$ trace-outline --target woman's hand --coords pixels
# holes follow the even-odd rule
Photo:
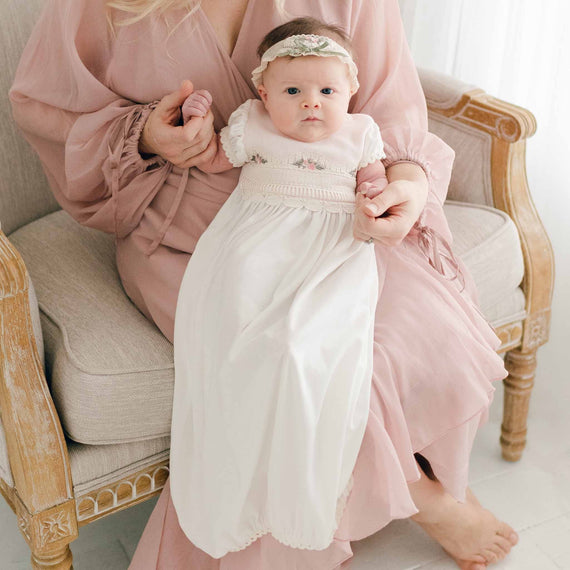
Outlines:
[[[355,216],[353,228],[353,234],[356,239],[366,240],[371,237],[376,241],[383,244],[392,246],[399,245],[407,235],[417,220],[425,205],[427,199],[428,187],[427,182],[398,179],[390,182],[379,195],[371,199],[357,192]]]
[[[188,168],[199,165],[212,159],[216,152],[216,148],[213,124],[213,115],[210,109],[204,117],[193,116],[185,125],[179,125],[181,116],[181,106],[189,95],[193,92],[193,84],[188,80],[184,80],[179,90],[164,96],[148,117],[139,142],[139,153],[144,154],[157,154],[180,168]]]

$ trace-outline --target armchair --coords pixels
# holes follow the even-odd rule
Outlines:
[[[115,265],[113,237],[79,225],[62,210],[53,198],[38,160],[15,130],[6,96],[22,49],[41,6],[41,0],[31,0],[25,3],[7,2],[0,7],[0,28],[4,39],[1,114],[4,131],[0,139],[1,182],[0,209],[0,491],[17,516],[18,525],[30,548],[33,569],[67,570],[73,566],[70,545],[84,525],[159,494],[168,476],[169,436],[174,375],[172,346],[130,301],[123,290]],[[456,161],[445,209],[454,238],[454,249],[472,271],[480,294],[481,308],[501,339],[509,376],[505,381],[504,416],[500,441],[505,460],[518,461],[526,442],[526,419],[536,364],[536,349],[548,340],[553,277],[553,252],[531,199],[525,173],[525,140],[535,132],[535,122],[531,112],[494,98],[474,87],[435,73],[419,70],[429,107],[430,129],[456,149]]]

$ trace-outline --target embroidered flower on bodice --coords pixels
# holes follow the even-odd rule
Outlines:
[[[258,164],[263,164],[267,163],[267,160],[264,158],[258,153],[255,154],[250,157],[250,160]]]
[[[310,158],[306,159],[302,158],[292,164],[300,168],[311,170],[324,170],[325,166]]]

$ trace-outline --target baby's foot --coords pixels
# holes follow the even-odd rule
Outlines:
[[[518,541],[518,535],[508,524],[499,520],[488,510],[483,508],[468,487],[467,492],[467,500],[464,504],[457,501],[450,495],[446,493],[428,510],[421,511],[410,518],[416,522],[433,538],[438,541],[445,551],[456,563],[461,570],[484,570],[488,564],[503,559]]]

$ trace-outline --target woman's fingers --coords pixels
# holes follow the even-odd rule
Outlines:
[[[367,205],[366,210],[370,215],[377,217],[385,213],[390,207],[402,204],[407,200],[407,196],[403,194],[401,187],[394,185],[387,185],[383,192],[372,198],[370,204]]]
[[[380,195],[373,200],[370,199],[357,193],[353,234],[355,238],[365,240],[371,237],[377,241],[389,245],[398,245],[408,233],[411,226],[407,217],[402,215],[405,211],[402,206],[394,196],[385,201],[380,200]],[[373,206],[378,206],[378,211],[382,211],[386,206],[390,208],[390,204],[396,204],[391,207],[389,214],[384,217],[377,217],[371,213]]]
[[[171,122],[171,118],[175,116],[179,117],[181,106],[187,98],[189,96],[193,93],[194,88],[192,82],[189,80],[184,80],[178,90],[164,96],[158,104],[155,109],[158,118],[164,121],[173,124],[177,124]]]
[[[159,155],[168,160],[177,154],[172,142],[173,130],[177,128],[180,120],[181,112],[180,107],[186,99],[193,91],[193,86],[192,82],[188,80],[184,80],[179,89],[164,96],[150,114],[143,129],[139,143],[139,149],[141,153],[155,154]]]
[[[177,137],[180,137],[180,143],[183,147],[181,154],[181,159],[185,160],[204,151],[208,145],[215,131],[213,126],[214,118],[210,108],[204,117],[194,117],[177,132]]]
[[[214,134],[207,145],[205,149],[200,153],[191,157],[191,158],[178,165],[182,168],[189,168],[200,165],[205,162],[209,162],[213,158],[217,151],[217,146],[216,135]]]

